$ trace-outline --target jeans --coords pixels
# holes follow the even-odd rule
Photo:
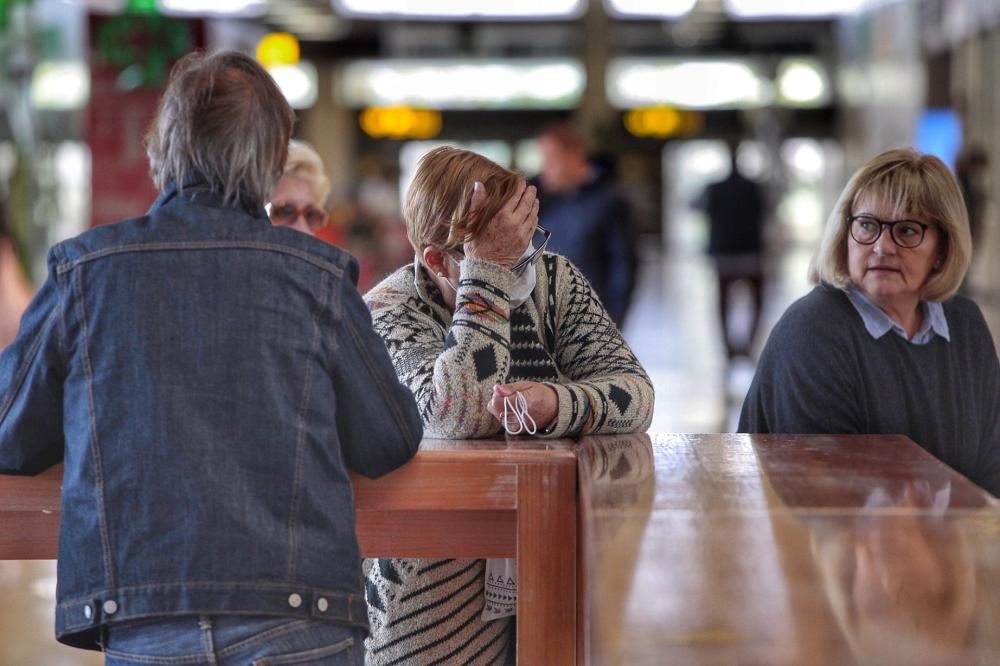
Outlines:
[[[132,666],[153,664],[196,666],[261,666],[294,664],[298,666],[363,666],[365,629],[336,623],[273,617],[227,615],[223,616],[189,616],[138,621],[109,628],[104,645],[107,666]]]

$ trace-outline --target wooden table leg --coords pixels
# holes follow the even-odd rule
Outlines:
[[[518,467],[518,560],[517,655],[519,664],[552,666],[576,664],[576,633],[577,611],[576,589],[577,545],[576,468],[574,460],[568,464],[521,463]]]

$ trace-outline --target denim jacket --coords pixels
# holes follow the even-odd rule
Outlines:
[[[169,188],[144,217],[94,229],[50,249],[49,277],[25,313],[15,342],[0,354],[0,472],[32,474],[64,461],[58,564],[56,635],[62,643],[96,649],[101,627],[136,618],[183,614],[283,615],[367,626],[349,469],[370,477],[387,473],[413,457],[423,431],[411,391],[401,385],[355,285],[358,264],[350,255],[295,230],[271,227],[264,213],[225,205],[211,190]]]

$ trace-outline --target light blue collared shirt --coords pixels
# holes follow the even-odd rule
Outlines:
[[[905,330],[880,308],[869,300],[861,291],[852,285],[846,291],[848,298],[861,317],[868,333],[875,339],[879,339],[891,330],[903,338],[916,345],[923,345],[928,343],[937,335],[950,342],[950,333],[942,304],[934,302],[921,302],[920,306],[923,311],[923,320],[921,326],[911,340],[907,338]]]

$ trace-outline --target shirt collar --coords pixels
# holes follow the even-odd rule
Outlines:
[[[859,289],[852,285],[846,291],[849,300],[861,317],[867,331],[873,338],[878,339],[891,331],[907,340],[906,331],[880,308],[869,300]],[[910,341],[912,344],[923,345],[931,341],[937,335],[950,342],[950,330],[941,304],[936,302],[921,302],[920,306],[923,310],[923,320],[920,328]]]

